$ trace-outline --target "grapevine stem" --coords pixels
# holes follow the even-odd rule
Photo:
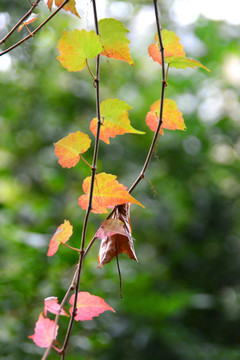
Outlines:
[[[96,67],[95,87],[96,91],[96,102],[97,124],[97,130],[95,140],[93,159],[91,170],[92,173],[91,178],[88,207],[86,212],[84,221],[81,241],[79,261],[79,264],[77,272],[77,277],[75,291],[75,295],[72,314],[67,331],[62,349],[61,350],[62,355],[61,359],[65,360],[66,352],[72,330],[74,319],[76,315],[77,309],[77,297],[80,285],[82,271],[85,252],[85,243],[90,212],[91,212],[95,177],[97,167],[97,163],[99,146],[99,141],[101,124],[100,105],[100,91],[99,87],[100,79],[100,55],[97,56]],[[96,5],[96,0],[92,0],[94,17],[95,26],[96,34],[99,35],[98,21]]]
[[[38,31],[50,20],[66,5],[69,0],[65,0],[61,5],[61,6],[54,11],[48,18],[33,31],[29,35],[24,38],[7,49],[1,52],[0,55],[1,56],[9,52],[20,45],[21,44],[30,38],[32,38],[37,31]]]

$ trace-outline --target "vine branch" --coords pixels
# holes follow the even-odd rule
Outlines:
[[[24,20],[28,18],[28,16],[30,16],[34,10],[38,5],[41,0],[36,0],[36,1],[32,3],[32,6],[26,13],[7,34],[4,38],[3,37],[1,41],[0,39],[0,45],[6,41],[10,36],[18,27]]]
[[[1,52],[0,55],[1,56],[9,52],[20,45],[24,42],[30,38],[32,38],[35,34],[37,32],[49,21],[66,5],[69,1],[70,0],[65,0],[60,6],[60,7],[55,10],[48,18],[33,31],[27,36],[13,45],[7,49]]]
[[[77,272],[77,276],[75,290],[75,295],[72,313],[67,332],[65,338],[63,346],[61,350],[61,359],[64,360],[65,358],[67,348],[72,330],[74,319],[76,315],[77,307],[77,297],[79,290],[82,271],[85,252],[85,245],[89,216],[92,209],[92,204],[94,185],[95,176],[97,168],[97,163],[99,147],[100,130],[102,123],[101,124],[100,105],[100,91],[99,87],[100,79],[100,55],[97,56],[96,67],[95,86],[96,92],[96,102],[97,124],[97,129],[95,141],[92,166],[91,171],[91,182],[90,187],[88,207],[85,215],[82,234],[80,250],[79,263]],[[92,0],[94,17],[95,26],[96,34],[99,35],[98,18],[97,16],[96,1]]]

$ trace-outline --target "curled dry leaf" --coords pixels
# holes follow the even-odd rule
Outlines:
[[[99,314],[104,312],[108,310],[115,312],[115,310],[106,303],[105,300],[100,297],[91,294],[87,292],[79,292],[77,298],[77,311],[76,315],[74,319],[77,321],[93,320],[93,317],[99,316]],[[74,305],[75,294],[73,294],[70,299],[69,302],[71,305]],[[69,309],[70,313],[71,314],[72,314],[73,308],[73,306]]]
[[[110,262],[117,254],[125,253],[132,259],[138,261],[134,250],[133,239],[131,234],[130,215],[130,206],[127,202],[126,204],[120,205],[117,208],[110,223],[108,223],[105,221],[102,223],[101,228],[97,230],[96,236],[102,239],[98,258],[99,266],[100,268],[105,264]],[[106,237],[103,236],[105,233]]]
[[[35,327],[35,331],[33,335],[27,337],[32,339],[36,345],[43,348],[47,348],[51,343],[54,338],[54,340],[56,339],[59,326],[57,325],[55,333],[54,332],[55,323],[54,321],[44,317],[42,313],[41,313],[37,322],[36,323]]]

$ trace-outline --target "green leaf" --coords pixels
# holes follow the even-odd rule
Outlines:
[[[106,18],[99,21],[100,40],[103,47],[101,54],[110,58],[113,58],[117,60],[122,60],[126,61],[131,65],[135,65],[131,57],[129,48],[128,44],[131,43],[125,34],[130,31],[126,28],[122,22],[112,18]]]
[[[76,29],[70,32],[64,31],[63,35],[59,42],[58,49],[60,54],[57,58],[65,68],[69,71],[79,71],[83,70],[86,65],[86,61],[95,57],[102,51],[102,47],[99,40],[99,36],[93,31],[87,32],[89,31]]]
[[[127,102],[117,99],[107,99],[100,104],[100,109],[103,125],[101,128],[100,137],[101,140],[108,144],[110,143],[109,140],[110,137],[114,138],[117,135],[122,135],[126,133],[144,134],[144,132],[135,129],[131,126],[128,113],[128,109],[129,110],[133,108],[126,103]],[[96,136],[97,128],[97,118],[94,118],[91,122],[90,129],[94,136]]]
[[[201,67],[210,72],[210,70],[199,62],[193,59],[187,58],[183,56],[170,56],[165,58],[165,62],[169,64],[170,67],[174,67],[180,69],[185,69],[188,67],[192,68],[197,67]]]

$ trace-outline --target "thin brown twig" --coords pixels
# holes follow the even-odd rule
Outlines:
[[[159,114],[159,119],[158,126],[156,130],[150,147],[144,164],[142,169],[139,175],[130,188],[128,192],[131,193],[142,179],[144,178],[145,174],[146,171],[149,165],[153,152],[159,133],[162,123],[163,107],[164,103],[164,99],[165,89],[167,85],[166,78],[165,70],[164,51],[163,43],[161,33],[161,29],[159,17],[159,13],[157,0],[153,0],[155,13],[157,28],[160,47],[161,56],[162,64],[162,77],[161,98]]]
[[[27,12],[13,27],[8,33],[1,41],[0,39],[0,45],[6,41],[10,36],[18,27],[24,20],[28,18],[28,16],[30,16],[34,10],[38,5],[40,1],[41,0],[36,0],[36,1],[32,3],[32,6]]]
[[[59,320],[60,314],[69,296],[69,295],[75,288],[74,284],[77,276],[78,268],[77,268],[74,275],[71,283],[61,303],[58,311],[56,315],[55,320],[53,332],[54,335],[56,332],[57,327]],[[41,360],[46,360],[50,352],[55,339],[53,339],[46,350]],[[62,350],[59,350],[59,354],[60,352]]]
[[[24,42],[30,38],[32,38],[35,34],[37,32],[49,21],[64,7],[69,0],[65,0],[61,5],[61,6],[54,11],[48,18],[33,31],[29,35],[24,38],[7,49],[1,52],[0,55],[1,56],[9,52],[20,45]]]
[[[78,252],[79,254],[80,250],[80,249],[75,248],[65,243],[61,243],[62,245],[70,249]]]
[[[100,105],[100,91],[99,87],[100,79],[100,55],[97,56],[96,69],[95,85],[96,91],[96,99],[97,125],[97,130],[95,139],[95,143],[93,157],[93,161],[91,171],[92,171],[90,188],[89,197],[88,207],[85,216],[83,227],[80,250],[79,264],[77,274],[76,286],[75,291],[75,295],[72,314],[69,324],[67,332],[65,338],[64,343],[61,350],[61,359],[64,360],[66,355],[66,352],[72,330],[74,319],[76,315],[77,307],[77,300],[81,277],[83,265],[85,250],[85,245],[89,216],[92,209],[92,204],[94,185],[95,176],[97,167],[97,163],[99,147],[100,133],[101,124]],[[96,34],[99,35],[98,21],[96,5],[96,1],[92,0],[94,17],[95,26]]]

